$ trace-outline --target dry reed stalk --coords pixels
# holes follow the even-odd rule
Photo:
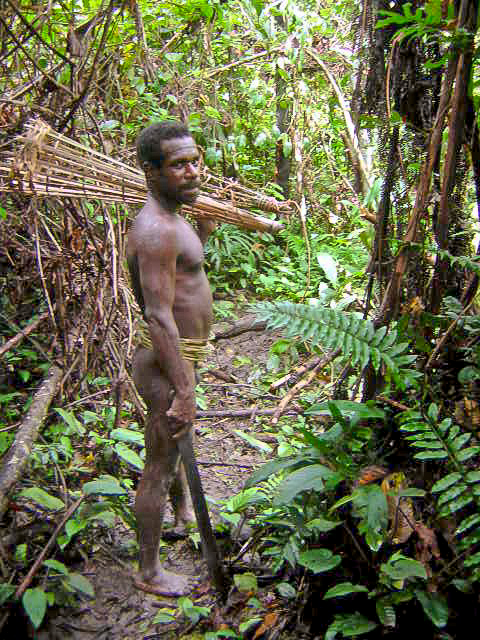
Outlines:
[[[3,153],[0,159],[0,188],[4,191],[18,191],[26,195],[95,199],[107,202],[119,202],[127,204],[143,204],[148,190],[142,172],[119,161],[102,154],[56,132],[42,121],[27,124],[27,134],[17,137],[17,144],[23,145],[19,151]],[[279,222],[253,214],[235,205],[251,206],[270,211],[288,211],[284,204],[232,182],[210,177],[207,181],[208,189],[215,192],[215,197],[201,193],[193,206],[187,210],[195,219],[210,218],[249,229],[274,232],[284,227]]]

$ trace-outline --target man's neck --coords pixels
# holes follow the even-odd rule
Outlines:
[[[158,207],[164,212],[168,213],[172,215],[178,212],[180,208],[181,204],[168,198],[162,193],[157,192],[153,189],[149,187],[147,198],[147,202],[154,204]]]

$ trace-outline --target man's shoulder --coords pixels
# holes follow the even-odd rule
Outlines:
[[[169,220],[168,216],[158,212],[153,212],[149,207],[144,207],[139,213],[134,220],[129,235],[129,242],[133,242],[138,246],[143,246],[146,248],[160,247],[174,243],[176,233],[173,221]]]

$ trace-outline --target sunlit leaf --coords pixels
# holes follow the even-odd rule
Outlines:
[[[342,558],[338,555],[334,555],[329,549],[315,549],[306,551],[300,553],[298,561],[303,566],[315,573],[319,573],[330,570],[340,564]]]
[[[48,510],[58,510],[64,508],[64,504],[63,501],[56,497],[51,495],[39,487],[30,487],[32,488],[23,489],[19,495],[28,499],[40,506]]]
[[[36,587],[38,588],[31,588],[26,590],[22,598],[22,603],[26,612],[35,628],[38,629],[45,615],[47,607],[47,596],[43,589]]]

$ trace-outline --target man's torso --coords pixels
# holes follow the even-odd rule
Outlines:
[[[212,296],[206,275],[203,268],[204,252],[200,240],[191,225],[180,215],[164,213],[157,207],[155,211],[146,205],[138,215],[128,236],[127,257],[132,280],[132,284],[137,300],[142,308],[144,301],[139,299],[141,293],[140,276],[138,265],[138,258],[146,244],[151,242],[153,234],[159,238],[159,252],[149,252],[150,259],[158,261],[158,269],[165,269],[162,260],[162,237],[176,256],[175,273],[175,290],[172,311],[181,337],[208,338],[212,317]]]

